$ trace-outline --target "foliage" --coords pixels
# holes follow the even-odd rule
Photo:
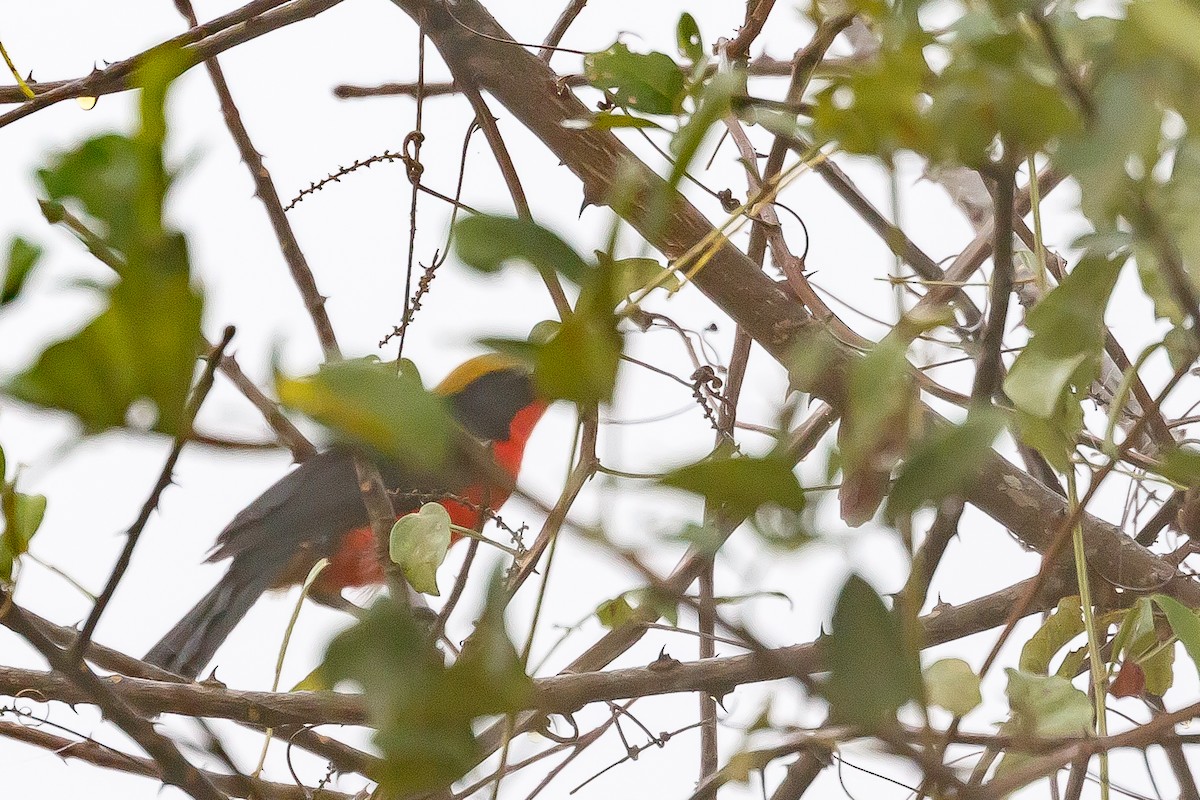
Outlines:
[[[788,676],[829,713],[819,727],[771,702],[734,749],[707,719],[700,795],[760,776],[765,797],[780,757],[817,765],[851,738],[870,738],[920,769],[924,796],[1004,795],[1097,751],[1102,796],[1110,792],[1108,725],[1142,727],[1141,748],[1170,742],[1161,699],[1177,682],[1177,654],[1200,666],[1200,597],[1189,563],[1200,455],[1191,445],[1200,317],[1200,11],[1188,0],[1132,0],[1117,11],[1079,2],[950,4],[922,0],[815,2],[802,9],[816,34],[790,51],[783,4],[752,0],[733,42],[692,7],[667,32],[611,31],[594,52],[537,59],[470,0],[453,5],[402,0],[463,91],[499,104],[583,183],[583,222],[561,222],[562,192],[527,186],[508,216],[470,181],[466,146],[450,235],[451,270],[464,266],[485,277],[530,266],[548,287],[557,319],[519,319],[532,333],[513,339],[497,321],[454,319],[480,343],[529,363],[538,399],[566,401],[577,420],[566,487],[556,501],[517,489],[540,532],[532,546],[517,526],[504,579],[493,573],[478,618],[447,627],[460,593],[484,587],[468,558],[452,593],[437,581],[457,534],[444,505],[406,498],[388,553],[414,590],[435,599],[434,618],[385,598],[334,639],[305,690],[349,684],[361,693],[377,750],[380,797],[453,790],[498,748],[501,768],[472,791],[491,791],[534,763],[521,747],[572,748],[567,764],[608,730],[578,727],[600,698],[629,760],[672,739],[634,718],[656,693],[693,692],[725,723],[738,713],[712,704],[749,683]],[[201,49],[154,48],[129,77],[103,78],[141,90],[136,131],[95,135],[49,155],[36,176],[46,221],[71,231],[112,276],[74,281],[100,308],[2,384],[5,397],[73,416],[83,437],[116,429],[159,432],[183,441],[205,307],[187,239],[167,210],[179,177],[166,155],[168,89]],[[336,439],[418,471],[445,466],[461,433],[410,364],[367,357],[326,363],[274,379],[280,406],[326,427]],[[1008,532],[1042,559],[1035,583],[920,610],[906,587],[889,600],[886,585],[940,589],[952,562],[991,586],[991,561],[973,560],[980,538]],[[549,651],[599,629],[598,639],[534,691],[546,629],[559,623],[552,590],[584,588],[594,562],[581,559],[567,581],[560,565],[579,540],[635,575],[587,600]],[[608,435],[627,409],[626,378],[637,369],[663,377],[701,426],[679,435],[672,417],[638,414],[654,463],[627,466]],[[48,504],[0,454],[0,601],[5,602]],[[43,295],[55,252],[44,235],[9,238],[0,272],[0,314],[16,314]],[[882,242],[880,263],[852,264],[838,230],[808,224],[825,217],[823,179]],[[955,227],[903,203],[917,174],[942,188],[975,225],[975,240],[949,242]],[[830,611],[827,635],[787,629],[746,601],[774,598]],[[975,720],[986,747],[967,786],[940,711]],[[609,525],[635,480],[659,503],[625,536]],[[405,141],[407,178],[438,199],[443,176],[420,156],[423,129]],[[797,549],[849,576],[833,593],[808,573],[778,575]],[[989,724],[982,687],[1004,668],[1008,721]],[[660,656],[649,664],[619,663],[621,685],[599,671],[650,635]],[[445,259],[436,256],[403,304],[407,327]],[[677,645],[663,627],[685,629],[701,641],[699,662]],[[965,638],[992,628],[1003,632],[988,659]],[[514,647],[504,615],[514,597],[519,604],[523,648]],[[677,337],[669,356],[642,344],[663,329]],[[684,324],[698,293],[714,328]],[[563,741],[543,715],[551,707],[576,727]],[[895,306],[872,305],[874,280],[889,280]],[[476,106],[491,143],[512,135]],[[851,271],[861,282],[848,299],[831,289]],[[497,153],[508,184],[528,170]],[[1069,541],[1079,573],[1056,570]],[[1144,712],[1108,716],[1109,697]],[[289,237],[279,234],[290,268],[302,272]],[[505,315],[525,314],[520,299],[499,298]],[[658,548],[687,552],[669,572]],[[1047,609],[1036,628],[1005,625]],[[162,754],[133,737],[170,779]],[[481,444],[513,462],[504,439]],[[310,310],[325,301],[300,280]],[[630,718],[650,743],[630,743]],[[631,402],[658,409],[649,389]],[[1002,485],[982,486],[979,475],[1003,475]],[[1019,216],[994,205],[1011,194]],[[572,91],[596,108],[581,114]],[[1082,231],[1073,242],[1046,232]]]
[[[172,177],[162,162],[166,128],[165,102],[167,89],[182,68],[180,53],[167,49],[146,62],[135,78],[142,89],[140,130],[132,136],[105,133],[57,156],[37,175],[50,201],[47,206],[50,222],[62,220],[67,206],[78,206],[93,220],[114,258],[105,262],[119,274],[117,282],[101,291],[105,308],[77,334],[47,347],[32,367],[11,379],[4,391],[17,399],[74,414],[89,433],[129,425],[177,434],[183,423],[185,401],[200,346],[201,295],[193,286],[184,235],[166,225],[163,211]],[[14,299],[37,258],[38,248],[14,239],[5,280],[4,299]]]

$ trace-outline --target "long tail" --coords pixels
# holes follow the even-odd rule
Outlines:
[[[233,629],[270,585],[270,579],[266,575],[230,570],[217,585],[188,612],[145,656],[145,661],[193,680],[211,660],[217,650]]]

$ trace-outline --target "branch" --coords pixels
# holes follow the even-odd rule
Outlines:
[[[61,101],[81,97],[94,97],[135,88],[131,81],[139,66],[154,52],[165,46],[182,46],[192,67],[224,51],[291,24],[311,18],[338,4],[342,0],[294,0],[285,7],[262,13],[262,9],[270,9],[282,4],[277,0],[259,0],[203,26],[199,26],[130,58],[113,64],[102,70],[95,70],[87,77],[56,84],[30,84],[37,96],[0,117],[0,128]],[[10,90],[0,95],[0,101],[12,96]]]
[[[576,674],[568,673],[535,680],[530,709],[542,713],[570,713],[591,703],[687,692],[706,692],[720,697],[745,684],[811,675],[823,670],[820,644],[814,642],[736,656]],[[118,676],[104,680],[91,676],[116,698],[151,715],[168,713],[196,717],[220,718],[268,726],[310,724],[366,725],[369,714],[362,696],[323,691],[283,693],[232,690],[218,684],[175,683]],[[995,593],[952,607],[944,605],[920,619],[924,634],[922,645],[929,648],[1001,625],[1012,604],[1028,589],[1028,580]],[[95,701],[87,691],[59,674],[0,666],[0,694],[29,696],[75,704]],[[1064,582],[1044,591],[1028,611],[1033,614],[1052,607],[1071,586]]]
[[[163,46],[184,46],[192,44],[248,20],[291,0],[255,0],[242,7],[202,25],[194,26],[187,31],[153,48],[124,61],[111,64],[103,70],[97,69],[84,78],[42,82],[29,79],[28,86],[37,95],[44,95],[67,86],[76,86],[87,83],[87,91],[79,95],[67,95],[63,99],[75,96],[92,96],[135,88],[122,80],[127,79],[134,69],[128,63],[144,58],[153,50]],[[19,86],[2,86],[0,90],[0,104],[24,104],[28,98]]]
[[[380,772],[378,758],[311,729],[284,726],[275,729],[280,738],[320,756],[330,762],[342,773],[358,773],[376,780]],[[172,683],[191,683],[182,677],[116,650],[98,644],[93,641],[88,643],[84,658],[102,669],[117,673],[123,676]],[[79,634],[73,629],[57,625],[25,609],[25,618],[43,636],[57,646],[65,649],[71,647]],[[266,726],[247,724],[255,730],[261,730]]]
[[[415,96],[419,90],[424,98],[458,94],[462,88],[455,82],[427,83],[422,87],[413,82],[391,82],[373,86],[366,86],[342,84],[333,89],[334,96],[344,99],[389,96]],[[792,73],[792,64],[763,55],[750,62],[746,68],[747,74],[753,77],[785,77]],[[821,66],[821,74],[844,74],[849,71],[852,59],[834,59],[825,60]],[[582,74],[565,74],[558,79],[561,86],[576,88],[590,85]],[[706,71],[706,77],[716,73],[716,66],[710,66]],[[13,102],[20,102],[19,97]]]
[[[546,37],[539,53],[539,58],[546,63],[550,61],[555,49],[560,43],[567,30],[586,6],[588,0],[569,0],[567,5],[556,20]]]
[[[1001,355],[1014,276],[1012,239],[1015,172],[1010,156],[1006,153],[997,182],[994,218],[994,266],[991,283],[988,317],[980,341],[978,365],[972,390],[972,401],[987,404],[1001,389],[1004,368]]]
[[[340,359],[340,352],[332,326],[324,307],[325,298],[318,291],[314,277],[287,218],[270,173],[250,138],[220,66],[215,57],[209,57],[204,62],[217,95],[225,122],[254,183],[256,196],[260,199],[269,219],[282,253],[315,327],[322,347],[328,360]],[[191,24],[195,24],[195,15],[188,0],[177,0],[177,6]]]
[[[317,449],[291,421],[282,412],[277,403],[264,394],[258,387],[242,370],[234,356],[226,354],[221,358],[219,366],[221,371],[237,388],[261,414],[278,439],[289,449],[297,462],[302,462],[317,454]]]
[[[0,721],[0,736],[45,749],[64,759],[72,758],[100,767],[152,778],[161,781],[164,777],[161,767],[153,760],[121,752],[95,741],[80,741],[58,736],[27,724]],[[203,775],[215,786],[232,797],[250,797],[256,800],[310,800],[314,793],[306,787],[294,784],[275,783],[253,778],[202,771]],[[353,795],[324,788],[319,791],[320,800],[353,800]],[[251,794],[243,790],[247,779],[250,783]]]
[[[102,592],[97,599],[68,655],[69,661],[79,665],[102,614],[111,600],[131,561],[133,552],[152,513],[158,506],[162,493],[172,482],[175,468],[184,446],[189,439],[196,416],[213,383],[216,368],[235,333],[234,326],[227,326],[220,341],[209,354],[205,368],[194,389],[170,452],[157,481],[134,523],[127,532],[125,545]]]
[[[738,33],[728,46],[727,53],[730,58],[735,60],[746,58],[749,52],[749,48],[761,32],[774,5],[776,0],[747,0],[747,6],[745,20]]]
[[[206,776],[188,762],[171,740],[157,732],[153,724],[125,701],[119,688],[101,679],[85,666],[77,663],[45,637],[14,602],[6,590],[0,589],[0,623],[21,636],[43,656],[55,672],[43,675],[74,695],[78,702],[93,703],[99,707],[104,715],[128,735],[161,767],[163,781],[178,787],[197,800],[225,800],[224,794],[217,789]]]

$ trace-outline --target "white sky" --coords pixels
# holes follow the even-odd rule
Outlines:
[[[414,102],[397,98],[339,101],[330,92],[337,83],[367,84],[415,78],[415,28],[403,13],[384,0],[349,0],[318,18],[256,40],[220,57],[247,126],[285,199],[340,165],[399,146],[413,124]],[[310,372],[320,361],[316,339],[219,113],[207,76],[199,67],[178,80],[170,99],[170,150],[177,162],[191,161],[171,197],[173,221],[189,235],[195,275],[206,291],[205,331],[213,339],[227,323],[239,327],[233,349],[247,372],[266,387],[273,351],[292,373]],[[128,527],[159,473],[169,442],[114,433],[78,443],[70,422],[0,401],[0,441],[11,465],[23,464],[21,489],[47,494],[50,508],[32,551],[95,592],[102,586]],[[231,454],[189,447],[97,635],[100,642],[139,656],[216,581],[225,566],[201,564],[215,535],[235,513],[288,470],[289,456]],[[33,171],[48,153],[99,132],[131,129],[137,98],[131,93],[104,97],[90,113],[66,102],[0,130],[0,243],[18,232],[45,245],[49,254],[16,306],[0,314],[0,378],[25,367],[47,342],[79,328],[96,305],[73,281],[105,274],[65,232],[49,228],[38,214]],[[396,355],[375,345],[400,317],[409,189],[400,164],[359,172],[304,201],[290,214],[347,355]],[[744,531],[722,553],[717,592],[782,591],[792,603],[765,597],[725,610],[780,645],[814,638],[848,569],[861,570],[884,592],[900,587],[907,565],[893,533],[870,525],[848,532],[828,507],[820,516],[828,541],[792,555],[769,552]],[[46,81],[84,75],[97,63],[120,60],[184,29],[168,1],[0,3],[0,37],[20,69]],[[482,336],[522,336],[554,310],[533,273],[514,268],[498,279],[480,280],[452,259],[441,270],[405,350],[432,383],[469,354]],[[877,316],[895,318],[885,277],[893,263],[884,246],[814,176],[805,176],[782,199],[805,219],[812,238],[808,264],[818,284]],[[733,34],[742,16],[742,3],[599,0],[585,10],[563,43],[582,50],[604,50],[622,31],[631,47],[674,51],[674,24],[684,8],[696,16],[707,42]],[[646,547],[648,562],[668,570],[683,551],[659,539],[701,513],[697,500],[597,478],[575,510],[579,518],[598,520],[621,542]],[[592,208],[581,214],[578,183],[506,111],[493,104],[538,218],[587,254],[607,237],[608,212]],[[0,739],[6,796],[180,797],[149,780],[108,772]],[[935,588],[948,603],[966,600],[1028,576],[1038,562],[983,516],[970,509]],[[627,471],[655,471],[697,459],[711,447],[712,433],[695,406],[663,424],[604,427],[603,463]],[[567,537],[552,575],[546,618],[568,626],[638,581],[596,549]],[[237,688],[269,689],[280,635],[295,593],[263,599],[217,655],[220,679]],[[576,797],[604,798],[617,791],[685,797],[696,773],[698,735],[691,731],[590,783]],[[935,260],[954,255],[970,237],[970,227],[938,191],[903,164],[904,226]],[[465,101],[454,97],[426,101],[425,180],[450,194],[469,110]],[[723,758],[733,753],[767,696],[776,703],[776,723],[816,724],[822,713],[785,684],[747,688],[726,699]],[[552,500],[562,482],[573,421],[567,407],[555,407],[530,444],[522,481],[535,495]],[[653,374],[625,367],[612,419],[643,419],[690,406],[690,392]],[[36,564],[27,564],[17,591],[21,604],[57,622],[71,624],[85,617],[91,603],[60,578]],[[306,606],[285,667],[282,686],[293,685],[318,662],[325,642],[349,621],[341,614]],[[267,435],[258,413],[221,379],[200,415],[202,430],[237,438]],[[743,396],[740,419],[770,425],[787,389],[781,368],[756,350]],[[734,330],[728,320],[694,289],[652,307],[696,331],[716,322],[708,339],[725,362]],[[512,207],[482,135],[471,145],[464,201],[480,209],[508,212]],[[563,4],[527,0],[489,5],[518,40],[540,42]],[[781,3],[755,49],[786,59],[808,36],[801,12]],[[672,730],[694,720],[695,698],[684,696],[641,701],[633,708],[650,731]],[[624,754],[611,733],[562,774],[546,796],[561,796]],[[676,338],[656,333],[628,337],[630,353],[685,376],[691,371]],[[443,244],[449,211],[436,200],[422,198],[416,259],[427,262]],[[677,659],[695,658],[695,638],[661,632],[647,637],[616,664],[645,665],[663,645]],[[1123,291],[1112,316],[1131,353],[1149,338],[1145,306]],[[1063,188],[1047,204],[1047,239],[1060,250],[1070,243],[1080,223],[1063,212],[1071,193]],[[90,712],[53,705],[52,720],[105,741],[124,742]],[[746,196],[733,148],[726,142],[704,182]],[[234,726],[217,726],[243,768],[252,769],[261,739]],[[842,780],[857,797],[905,797],[905,790],[848,769]],[[889,206],[885,176],[852,161],[842,161],[881,209]],[[593,620],[559,649],[541,674],[552,674],[599,635]],[[39,668],[44,665],[17,638],[0,630],[0,663]],[[967,719],[976,730],[1003,717],[1001,677],[985,683],[989,705]],[[911,781],[914,771],[853,746],[845,758]],[[979,664],[994,633],[938,650]],[[1130,759],[1113,777],[1148,792],[1141,763]],[[504,797],[522,797],[542,774],[536,770],[505,783]],[[523,638],[532,583],[513,606],[512,630]],[[824,483],[824,447],[801,472],[807,485]],[[310,785],[323,774],[323,763],[299,754],[294,763]],[[841,796],[836,773],[828,770],[811,797]],[[232,10],[234,3],[197,2],[202,21]],[[478,594],[465,599],[454,634],[466,634]],[[266,776],[288,780],[281,749],[275,748]],[[537,526],[541,521],[514,502],[503,517]],[[883,329],[850,312],[845,319],[874,339]],[[548,625],[537,638],[534,662],[557,638]],[[576,71],[578,58],[560,53],[552,63],[561,71]],[[784,213],[784,224],[797,251],[803,235]],[[429,80],[446,75],[430,46]],[[604,719],[603,709],[579,714],[581,725]],[[443,585],[454,578],[459,552],[442,571]],[[701,196],[701,208],[719,220],[717,203]],[[522,739],[514,754],[530,753],[538,742]],[[748,448],[764,448],[767,440],[747,433]],[[776,82],[760,84],[761,94],[782,92]],[[170,730],[192,734],[194,729],[172,720]],[[627,232],[626,254],[641,252]],[[645,738],[627,724],[631,741]]]

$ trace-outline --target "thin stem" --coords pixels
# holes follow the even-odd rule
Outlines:
[[[1037,266],[1037,276],[1039,289],[1044,292],[1048,290],[1048,284],[1046,272],[1046,253],[1043,236],[1040,203],[1040,196],[1035,154],[1031,154],[1027,160],[1029,175],[1029,187],[1030,205],[1034,224],[1035,258]]]
[[[300,593],[295,604],[284,633],[277,657],[271,691],[277,692],[281,678],[284,661],[288,646],[302,607],[312,585],[319,575],[330,563],[327,558],[321,558],[311,569],[301,587]],[[253,779],[258,779],[264,766],[274,729],[267,727],[259,759],[255,769],[252,774]]]
[[[1073,527],[1072,540],[1074,562],[1087,641],[1095,709],[1095,725],[1098,736],[1107,736],[1106,706],[1107,686],[1107,671],[1100,650],[1099,633],[1094,612],[1082,526],[1078,518]],[[1072,467],[1067,471],[1066,476],[1069,507],[1074,511],[1079,502],[1075,471]],[[1109,794],[1108,764],[1107,753],[1100,753],[1100,787],[1102,800],[1108,800]]]

